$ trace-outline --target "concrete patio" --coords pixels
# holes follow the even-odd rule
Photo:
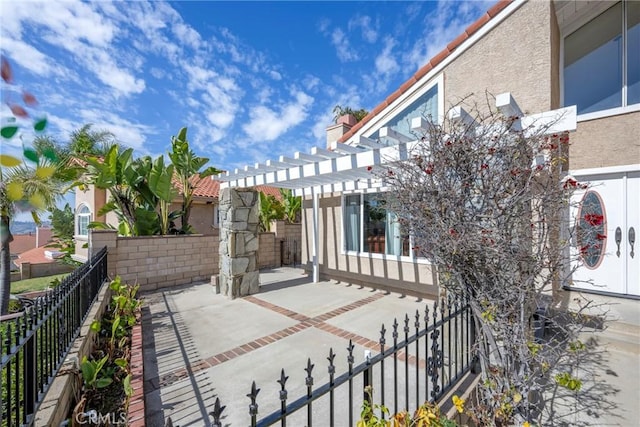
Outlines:
[[[217,293],[208,282],[145,294],[143,317],[144,337],[146,426],[163,427],[168,416],[180,427],[209,425],[216,396],[225,405],[223,425],[249,426],[249,394],[252,381],[261,389],[258,399],[260,418],[279,409],[279,380],[282,368],[290,378],[287,383],[289,403],[306,394],[305,369],[308,357],[314,365],[314,389],[328,381],[327,358],[331,347],[335,353],[336,376],[346,371],[348,339],[354,340],[355,365],[363,362],[365,350],[378,351],[381,324],[385,323],[387,342],[391,341],[390,327],[395,318],[402,319],[406,313],[423,312],[427,301],[403,295],[377,291],[369,288],[329,281],[314,284],[300,269],[282,268],[262,272],[260,293],[232,301]],[[621,300],[613,305],[607,316],[615,321],[609,330],[594,335],[596,344],[602,351],[594,376],[600,384],[600,405],[594,405],[594,415],[558,413],[558,425],[637,425],[640,375],[639,338],[640,312],[636,301]],[[348,397],[341,391],[336,397],[337,413],[347,413]],[[362,383],[354,385],[354,411],[356,418],[359,414]],[[314,402],[313,414],[327,410],[327,398]],[[306,425],[302,414],[288,418],[288,425]],[[347,426],[346,418],[336,417],[336,425]],[[324,426],[322,419],[314,417],[316,425]]]

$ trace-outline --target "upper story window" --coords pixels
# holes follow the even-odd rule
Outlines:
[[[578,115],[628,106],[640,103],[640,2],[624,1],[615,4],[564,38],[564,105],[577,105]]]
[[[88,237],[88,226],[90,222],[91,214],[89,208],[85,205],[81,205],[77,210],[76,216],[77,218],[77,231],[76,236]]]
[[[396,215],[392,212],[386,209],[384,198],[379,194],[352,194],[344,196],[344,220],[343,224],[344,236],[344,246],[347,251],[356,252],[374,253],[399,256],[410,256],[410,238],[401,226]]]
[[[443,76],[440,75],[429,83],[426,87],[416,92],[416,94],[404,101],[406,106],[398,111],[394,111],[389,115],[382,118],[379,123],[374,126],[375,131],[367,135],[371,130],[365,131],[365,135],[369,138],[375,140],[379,139],[379,127],[388,127],[400,133],[410,137],[413,133],[410,127],[412,118],[421,117],[437,123],[444,114],[443,85]]]

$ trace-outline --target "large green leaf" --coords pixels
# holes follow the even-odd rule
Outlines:
[[[135,225],[134,223],[135,232],[134,234],[139,236],[148,235],[153,235],[157,234],[160,228],[158,215],[155,211],[151,211],[140,207],[135,209]]]
[[[154,162],[149,177],[149,186],[152,192],[159,198],[164,201],[169,202],[173,201],[177,194],[173,185],[172,180],[174,170],[174,166],[170,165],[165,167],[164,163],[163,156],[159,156]]]

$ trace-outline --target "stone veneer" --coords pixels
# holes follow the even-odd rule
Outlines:
[[[259,246],[258,230],[259,224],[259,193],[252,189],[232,189],[226,188],[221,191],[219,202],[220,228],[219,243],[219,281],[221,293],[232,299],[242,296],[253,294],[259,292],[259,274],[256,256]]]

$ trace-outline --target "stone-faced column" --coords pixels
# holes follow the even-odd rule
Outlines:
[[[259,274],[256,256],[259,246],[258,232],[259,224],[259,194],[255,189],[233,188],[226,188],[221,190],[219,200],[220,227],[219,244],[219,280],[221,293],[232,299],[242,296],[253,294],[259,292]]]

